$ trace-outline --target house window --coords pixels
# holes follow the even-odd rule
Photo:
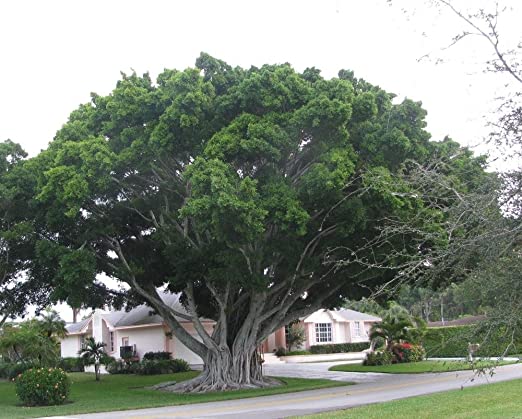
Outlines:
[[[354,324],[354,336],[356,337],[360,337],[362,336],[361,325],[359,321],[355,321]]]
[[[123,337],[122,340],[122,346],[129,346],[129,338],[127,337]]]
[[[332,342],[332,332],[331,323],[316,323],[315,326],[316,338],[316,342]]]
[[[109,334],[109,344],[110,352],[114,352],[115,350],[114,336],[114,332],[112,331],[110,331]]]

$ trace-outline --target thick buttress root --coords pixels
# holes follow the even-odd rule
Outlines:
[[[281,385],[279,381],[274,379],[263,377],[262,370],[262,362],[256,351],[246,352],[233,358],[228,350],[217,353],[210,353],[202,373],[196,378],[169,386],[161,388],[162,391],[166,391],[182,393],[197,393],[217,391],[228,391],[233,390],[263,388]]]

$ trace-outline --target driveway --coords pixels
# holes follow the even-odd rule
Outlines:
[[[343,409],[365,404],[380,402],[455,389],[459,389],[463,386],[472,386],[494,382],[522,378],[522,364],[498,367],[493,378],[475,377],[473,371],[467,371],[431,374],[373,374],[355,385],[342,387],[244,399],[157,408],[69,416],[66,418],[99,419],[159,419],[182,418],[243,418],[272,419],[298,415],[304,415],[333,410]],[[325,377],[327,365],[331,363],[324,365],[313,364],[300,366],[302,373]],[[276,374],[288,372],[283,366],[274,366],[269,373]],[[358,378],[351,375],[351,379]]]
[[[283,377],[327,379],[333,380],[361,383],[379,381],[390,374],[374,373],[340,372],[332,371],[328,371],[330,367],[336,365],[353,363],[358,364],[362,361],[337,361],[335,362],[303,363],[283,364],[268,364],[264,366],[264,372],[266,376]]]

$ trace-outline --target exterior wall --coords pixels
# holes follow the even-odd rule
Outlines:
[[[114,357],[113,353],[116,352],[117,343],[115,340],[115,350],[114,352],[110,350],[110,337],[109,332],[110,332],[106,322],[103,318],[101,323],[102,329],[102,342],[106,344],[105,349],[108,354]]]
[[[285,327],[281,327],[281,328],[277,330],[274,332],[275,338],[275,343],[277,348],[286,348],[286,342]]]
[[[350,321],[350,330],[352,338],[351,338],[350,342],[368,342],[369,340],[369,331],[373,322],[360,321],[360,328],[361,332],[360,336],[356,336],[355,331],[355,321]]]
[[[61,358],[68,357],[79,357],[78,352],[80,348],[79,347],[80,338],[79,335],[68,335],[61,340]]]
[[[141,359],[146,352],[165,351],[165,342],[166,338],[164,329],[162,325],[154,327],[133,328],[123,329],[117,329],[115,335],[115,352],[111,355],[116,358],[120,358],[119,348],[122,346],[122,338],[127,337],[128,339],[128,343],[131,347],[135,345],[137,356]],[[108,346],[110,341],[104,341]],[[107,340],[108,338],[108,332],[107,334]]]
[[[276,342],[275,333],[273,333],[269,335],[267,339],[268,348],[268,352],[272,352],[276,350],[277,350],[277,346]]]
[[[305,344],[305,348],[309,350],[310,346],[315,345],[315,328],[314,323],[305,323],[306,327],[305,329],[307,337],[306,343]]]
[[[102,342],[106,343],[103,338],[103,324],[105,323],[100,310],[96,310],[93,315],[92,318],[92,335],[94,338],[96,342]]]
[[[347,323],[341,322],[334,322],[332,326],[335,328],[336,333],[332,337],[333,339],[333,343],[343,343],[348,342],[346,335],[346,329],[345,324]]]
[[[167,351],[171,352],[173,358],[178,358],[183,359],[190,364],[203,364],[203,360],[196,354],[186,347],[176,336],[172,335],[172,337],[167,340],[166,345]],[[187,323],[182,325],[193,337],[200,341],[202,340],[197,333],[195,329],[191,323]],[[211,334],[213,330],[213,323],[205,323],[204,326],[207,333]]]

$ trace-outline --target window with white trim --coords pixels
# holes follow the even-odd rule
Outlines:
[[[85,335],[81,334],[79,338],[80,348],[80,349],[84,350],[83,349],[85,345]]]
[[[361,325],[359,321],[355,321],[354,324],[354,336],[357,337],[361,337],[362,335]]]
[[[110,331],[109,334],[109,344],[110,352],[114,352],[115,350],[114,332],[112,331]]]
[[[320,343],[331,342],[332,342],[332,330],[331,323],[315,323],[316,342]]]

